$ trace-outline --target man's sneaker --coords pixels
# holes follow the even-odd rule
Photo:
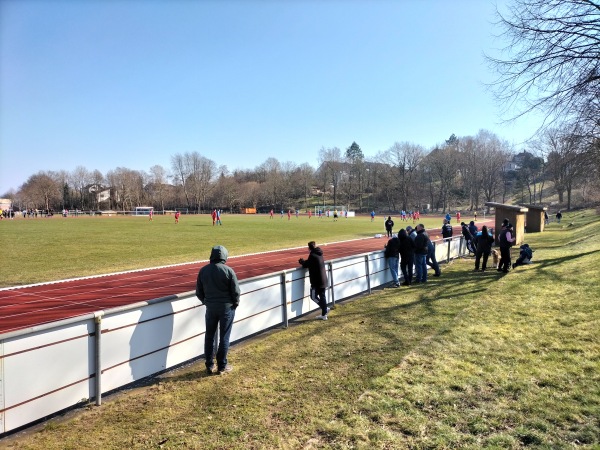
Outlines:
[[[229,365],[226,365],[226,367],[222,369],[219,369],[218,373],[219,375],[223,375],[229,373],[233,371],[233,367]]]
[[[320,320],[326,320],[324,321],[328,320],[328,316],[326,315],[320,315],[315,317],[317,318],[315,319]]]
[[[213,375],[213,368],[211,367],[212,368],[207,367],[206,370],[207,375]]]

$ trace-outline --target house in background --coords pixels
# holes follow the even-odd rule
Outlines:
[[[5,211],[11,210],[12,208],[12,200],[3,198],[0,198],[0,210]]]

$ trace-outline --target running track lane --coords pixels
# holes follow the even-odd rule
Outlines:
[[[83,315],[97,311],[195,290],[195,286],[198,270],[209,261],[200,262],[114,274],[26,286],[0,290],[0,334],[51,322]],[[308,256],[308,249],[304,247],[229,258],[227,264],[233,268],[240,280],[298,267],[297,259]],[[325,260],[330,260],[383,249],[387,240],[385,236],[380,239],[370,238],[327,244],[318,244],[323,248]],[[440,238],[435,229],[429,233],[432,240]],[[454,228],[454,235],[460,235],[460,226]]]

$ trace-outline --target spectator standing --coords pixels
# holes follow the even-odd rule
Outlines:
[[[544,221],[545,225],[548,225],[549,223],[549,218],[548,214],[546,210],[544,210]]]
[[[445,220],[444,218],[442,229],[441,227],[442,236],[444,239],[448,239],[452,237],[453,233],[453,231],[452,227],[446,218]]]
[[[414,257],[415,246],[413,238],[412,240],[405,229],[401,229],[398,234],[400,262],[400,268],[403,275],[404,281],[401,285],[407,286],[411,285],[413,277]]]
[[[205,317],[206,326],[204,351],[206,370],[209,375],[213,373],[215,352],[214,347],[217,328],[219,328],[219,343],[216,355],[218,374],[224,374],[232,371],[232,367],[228,363],[227,357],[229,348],[229,341],[235,315],[235,311],[239,304],[240,298],[240,292],[239,283],[234,270],[226,264],[228,252],[225,247],[219,245],[212,248],[210,258],[210,263],[201,268],[198,274],[196,286],[196,296],[206,308]]]
[[[415,229],[411,226],[407,226],[406,229],[406,231],[409,237],[414,241],[417,235],[417,233]]]
[[[389,239],[385,247],[385,255],[392,278],[392,282],[396,288],[400,286],[398,277],[399,257],[400,242],[398,237],[393,237]]]
[[[392,216],[388,216],[387,220],[385,222],[385,228],[387,233],[387,237],[390,237],[390,239],[393,235],[393,230],[394,222],[391,217]]]
[[[469,225],[468,226],[469,231],[476,242],[476,238],[478,231],[478,229],[474,221],[470,221]]]
[[[429,237],[425,230],[424,224],[418,224],[416,228],[416,236],[414,241],[415,245],[415,283],[427,283],[427,266],[426,261],[428,253]]]
[[[557,223],[561,223],[560,222],[562,218],[562,214],[560,210],[556,213],[556,217]]]
[[[482,228],[481,232],[478,233],[476,242],[475,265],[474,271],[479,271],[480,261],[482,262],[481,269],[482,272],[486,270],[487,261],[491,252],[491,248],[494,241],[493,235],[489,231],[485,224]]]
[[[328,320],[328,316],[329,308],[327,308],[326,294],[327,278],[322,250],[316,246],[315,240],[308,243],[309,255],[307,259],[300,258],[298,261],[302,267],[308,269],[309,273],[309,278],[311,287],[310,294],[311,299],[317,303],[321,309],[321,315],[317,316],[316,319],[323,320]]]
[[[498,237],[501,256],[497,271],[507,273],[511,265],[511,248],[515,242],[515,238],[512,234],[512,224],[508,223],[508,219],[504,219],[502,227]]]

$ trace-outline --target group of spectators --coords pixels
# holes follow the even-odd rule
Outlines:
[[[427,283],[427,265],[431,266],[434,270],[434,276],[439,277],[441,273],[435,254],[435,247],[426,232],[423,224],[418,224],[415,228],[408,226],[404,229],[400,229],[397,236],[393,236],[387,243],[385,247],[385,253],[392,276],[392,283],[397,287],[401,286],[399,279],[398,266],[402,273],[404,281],[402,285],[409,286],[412,284]],[[413,266],[415,275],[413,281]]]
[[[392,233],[393,222],[389,216],[385,226],[389,239],[385,247],[385,255],[392,278],[392,283],[396,288],[401,285],[408,286],[415,283],[427,283],[427,266],[434,268],[434,275],[438,277],[442,274],[435,256],[435,247],[431,241],[422,224],[417,225],[415,229],[409,226],[399,231],[396,237]],[[475,265],[473,272],[486,271],[488,260],[493,251],[493,246],[496,241],[492,230],[485,225],[479,230],[473,220],[469,224],[461,221],[461,233],[464,239],[469,255],[475,255]],[[529,262],[532,257],[532,251],[527,244],[521,245],[519,258],[513,266],[511,260],[511,248],[516,240],[513,226],[508,219],[504,219],[498,238],[499,256],[497,266],[499,272],[507,273],[510,268]],[[443,240],[452,239],[453,231],[449,217],[445,217],[441,229]],[[405,281],[400,284],[398,267]],[[415,273],[413,277],[413,265]]]

